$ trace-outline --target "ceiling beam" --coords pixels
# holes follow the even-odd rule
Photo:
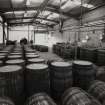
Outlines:
[[[25,19],[32,19],[34,17],[26,17],[20,18],[22,17],[18,17],[14,18],[7,18],[8,21],[14,20]],[[59,21],[49,19],[45,18],[37,17],[37,19],[40,19],[45,20],[50,22],[59,23]]]
[[[37,10],[37,12],[33,18],[32,22],[34,22],[34,21],[38,16],[40,13],[40,12],[44,11],[45,8],[50,0],[44,0],[44,1],[39,7]]]
[[[16,25],[22,25],[26,24],[29,25],[38,24],[50,27],[51,27],[52,29],[53,25],[50,25],[38,22],[23,22],[19,23],[8,23],[9,26]]]
[[[24,7],[26,8],[15,8],[14,7],[14,11],[17,11],[28,10],[26,11],[31,10],[37,10],[39,8],[37,7],[26,7],[28,8]],[[53,8],[49,6],[48,6],[44,9],[55,13],[58,13],[59,15],[60,11],[61,10],[54,8]],[[62,11],[62,15],[72,18],[75,18],[76,20],[80,19],[78,17],[69,13],[65,12]],[[1,10],[5,12],[3,13],[8,12],[9,12],[13,11],[13,9],[11,9],[11,8],[7,10],[7,9],[6,10],[5,8]]]
[[[88,11],[93,11],[94,10],[102,7],[105,6],[105,3],[102,4],[97,6],[96,6],[93,8]]]

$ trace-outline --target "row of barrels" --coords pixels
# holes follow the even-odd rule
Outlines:
[[[32,90],[32,88],[36,88],[36,84],[37,86],[38,87],[43,90],[44,89],[40,86],[40,88],[39,85],[41,85],[41,83],[37,84],[38,82],[34,84],[34,82],[38,81],[38,78],[40,82],[44,81],[46,73],[48,74],[46,68],[46,66],[44,70],[47,72],[45,72],[40,75],[40,74],[43,69],[43,65],[45,66],[47,65],[42,64],[36,65],[36,68],[34,64],[35,69],[34,70],[33,65],[28,66],[29,64],[36,63],[40,63],[45,62],[42,58],[38,59],[39,55],[35,54],[32,50],[30,51],[26,50],[26,54],[25,54],[27,59],[24,59],[23,55],[23,51],[24,51],[22,47],[21,46],[17,48],[15,48],[11,51],[12,52],[6,51],[10,53],[7,54],[7,56],[5,60],[5,64],[4,62],[2,66],[1,64],[0,71],[0,96],[7,96],[11,98],[17,105],[23,103],[26,97],[27,96],[31,94],[32,94],[36,93]],[[41,66],[42,66],[42,68],[37,68]],[[44,79],[42,79],[40,81],[40,77]],[[48,87],[46,87],[47,89],[45,90],[48,90]],[[38,90],[33,89],[36,91]],[[35,73],[32,72],[35,71]],[[32,68],[31,70],[29,69]],[[32,54],[33,52],[33,56]],[[39,75],[39,77],[37,76]],[[35,58],[37,59],[34,59]],[[2,60],[1,61],[2,63]],[[39,71],[39,74],[38,73]]]
[[[30,47],[25,46],[24,49],[26,58],[25,61],[25,66],[22,65],[24,65],[24,61],[22,58],[21,61],[23,60],[23,63],[18,60],[21,63],[16,63],[17,59],[13,57],[12,58],[12,66],[9,64],[5,64],[7,65],[0,68],[0,76],[1,80],[0,84],[1,84],[0,88],[1,92],[0,92],[2,97],[5,96],[7,96],[11,98],[15,103],[16,104],[21,104],[26,100],[26,96],[24,100],[24,95],[28,96],[27,98],[35,94],[35,93],[44,92],[45,92],[50,95],[49,93],[50,87],[51,89],[51,94],[54,99],[55,97],[60,99],[63,93],[69,88],[73,86],[78,87],[80,87],[87,90],[87,86],[88,88],[90,84],[90,81],[94,81],[96,73],[91,62],[81,61],[74,61],[73,64],[72,64],[65,62],[52,62],[48,65],[43,62],[41,64],[41,62],[39,63],[40,59],[39,62],[38,60],[39,56],[35,57],[34,55],[35,55],[39,55],[36,52],[29,48]],[[21,53],[22,48],[15,48],[12,53]],[[29,63],[30,61],[35,63]],[[41,96],[41,99],[42,99],[43,96]],[[35,100],[34,99],[31,100],[31,101]],[[39,98],[37,98],[35,99],[36,100]],[[34,102],[37,104],[36,101]],[[31,103],[31,104],[32,105],[34,103]],[[36,59],[37,59],[36,62],[35,59]],[[36,63],[37,61],[38,61],[38,63]],[[43,102],[41,101],[42,103],[43,105]],[[34,60],[33,57],[33,56],[34,56]],[[46,103],[45,100],[44,102]],[[39,101],[38,104],[40,103]],[[31,57],[31,61],[30,59]],[[7,63],[7,61],[5,62]],[[79,81],[79,85],[78,83]],[[38,97],[40,97],[39,95]],[[27,56],[28,55],[30,56]]]
[[[104,105],[105,103],[105,83],[104,83],[100,81],[93,81],[92,85],[91,85],[89,90],[88,91],[88,92],[85,91],[80,88],[76,87],[72,87],[67,89],[63,94],[61,97],[62,97],[62,101],[59,103],[62,105]],[[36,94],[35,94],[31,96],[25,101],[25,105],[57,105],[50,96],[49,96],[45,93],[38,93]],[[4,97],[0,97],[0,104],[3,105],[16,105],[8,98]]]
[[[84,48],[80,48],[80,59],[83,60],[87,60],[93,62],[98,65],[101,66],[105,65],[105,50],[103,49],[96,49]]]
[[[48,52],[48,46],[40,45],[32,45],[31,47],[34,49],[38,50],[36,51],[44,52]]]
[[[75,53],[75,47],[71,46],[68,48],[64,46],[64,45],[60,43],[61,44],[57,44],[53,45],[53,52],[58,55],[65,59],[74,59],[75,55],[74,51]]]
[[[78,48],[72,47],[74,46],[68,47],[68,48],[61,44],[55,44],[57,45],[53,45],[53,52],[62,57],[65,59],[74,59],[75,55],[78,59],[83,60],[85,60],[90,61],[100,66],[101,66],[105,65],[105,49],[100,49],[92,48],[88,48],[76,47]],[[77,55],[74,54],[76,54],[75,51],[77,51]]]

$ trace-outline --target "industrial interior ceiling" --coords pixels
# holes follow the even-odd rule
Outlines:
[[[105,5],[105,0],[0,0],[0,13],[1,15],[5,20],[8,24],[10,26],[14,25],[35,24],[39,24],[43,26],[51,26],[51,27],[55,25],[59,24],[60,17],[63,20],[68,20],[66,19],[74,18],[78,20],[79,20],[81,13],[81,6],[82,8],[82,14],[84,14],[88,12],[103,6]]]

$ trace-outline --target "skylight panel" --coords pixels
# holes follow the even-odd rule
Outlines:
[[[51,14],[48,18],[48,19],[57,18],[59,17],[59,14],[55,13]]]
[[[81,0],[68,0],[68,2],[60,8],[63,9],[70,7],[74,8],[74,7],[82,5],[81,4]],[[95,7],[93,5],[85,3],[83,3],[82,6],[88,8],[90,8]]]

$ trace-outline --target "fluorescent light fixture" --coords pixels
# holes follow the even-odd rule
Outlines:
[[[15,14],[20,14],[24,13],[24,11],[14,11]],[[6,12],[3,14],[13,14],[13,10],[12,12]]]
[[[52,12],[48,11],[44,11],[40,14],[45,16],[50,14]]]
[[[87,40],[84,39],[80,42],[84,43],[87,43]]]
[[[36,10],[28,10],[27,12],[28,14],[35,13],[36,13]]]
[[[94,6],[90,4],[83,4],[83,7],[89,8],[93,8]]]
[[[25,12],[23,11],[14,11],[15,14],[23,14]]]
[[[19,3],[25,1],[23,0],[12,0],[12,2]]]
[[[54,18],[58,18],[59,16],[59,14],[55,13],[51,14],[48,18],[49,19]]]
[[[41,3],[45,0],[30,0],[30,2]]]

